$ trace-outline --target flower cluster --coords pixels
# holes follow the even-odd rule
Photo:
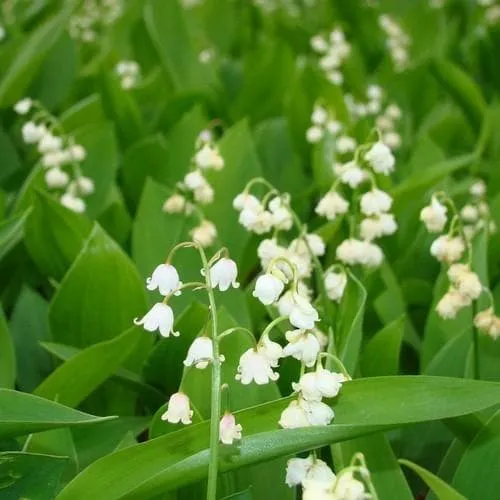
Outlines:
[[[136,87],[141,77],[141,73],[139,64],[135,61],[129,60],[124,60],[117,63],[115,67],[115,72],[120,80],[121,89],[128,90]]]
[[[346,41],[344,33],[340,28],[336,28],[326,36],[320,34],[312,37],[310,42],[313,50],[321,56],[319,60],[319,66],[324,73],[327,80],[335,85],[342,85],[344,78],[340,68],[351,52],[351,45]]]
[[[317,103],[314,107],[311,117],[311,126],[307,129],[306,134],[307,141],[311,143],[318,143],[328,132],[334,136],[337,136],[342,130],[343,124],[332,116],[327,108]]]
[[[100,37],[106,29],[122,16],[124,9],[124,4],[123,0],[84,0],[80,8],[72,17],[69,24],[69,32],[71,37],[86,43],[98,42]]]
[[[454,319],[461,309],[469,306],[485,292],[489,295],[492,304],[491,292],[483,286],[477,274],[471,270],[472,250],[470,239],[474,237],[477,230],[474,226],[469,226],[473,222],[477,223],[477,217],[479,213],[478,205],[484,205],[483,211],[486,215],[489,211],[484,199],[486,187],[482,181],[478,181],[470,188],[470,192],[476,204],[468,203],[458,212],[454,202],[443,193],[437,193],[432,196],[430,204],[421,210],[420,218],[430,233],[443,233],[435,239],[430,248],[431,254],[438,260],[448,266],[447,275],[450,284],[446,293],[439,301],[436,307],[437,312],[443,319]],[[477,328],[495,339],[500,335],[500,319],[495,315],[493,306],[476,314],[473,322]],[[483,220],[479,228],[488,227]],[[468,258],[466,262],[460,262],[464,257],[466,253]],[[444,233],[445,228],[449,225],[448,233]],[[448,220],[451,211],[452,217]],[[469,231],[465,229],[471,227]]]
[[[214,198],[214,191],[206,177],[206,173],[211,170],[220,171],[224,166],[224,160],[214,142],[210,131],[204,130],[199,136],[196,145],[196,151],[191,161],[192,165],[190,170],[185,176],[182,182],[177,183],[177,191],[164,201],[163,211],[170,214],[181,213],[188,215],[192,213],[202,214],[201,206],[212,203]],[[201,216],[201,223],[191,231],[192,239],[205,247],[212,246],[217,236],[217,231],[214,224]]]
[[[379,25],[385,33],[387,37],[386,44],[389,50],[394,66],[395,71],[399,72],[403,71],[408,67],[409,61],[409,54],[408,49],[411,42],[409,37],[395,20],[388,15],[384,14],[379,17]]]
[[[310,454],[307,458],[293,458],[288,461],[286,475],[286,484],[291,487],[301,485],[303,489],[302,499],[307,500],[367,500],[373,498],[371,493],[366,491],[366,486],[373,491],[370,475],[365,463],[364,458],[360,453],[354,456],[352,464],[335,475],[325,462]],[[356,479],[355,475],[359,475],[360,479]]]
[[[218,252],[208,263],[208,274],[206,268],[201,269],[201,273],[206,279],[206,284],[200,283],[182,283],[177,269],[171,264],[170,260],[177,249],[183,246],[197,246],[189,243],[178,245],[171,253],[166,262],[157,266],[146,282],[147,290],[152,291],[157,291],[164,297],[162,301],[156,303],[141,319],[135,318],[134,324],[142,326],[146,331],[151,332],[159,331],[160,335],[167,338],[171,336],[176,337],[181,333],[174,330],[174,311],[168,303],[171,297],[180,295],[182,290],[189,287],[200,289],[218,289],[222,292],[238,287],[237,276],[238,272],[236,263],[229,258],[225,249]],[[193,367],[200,370],[206,369],[214,360],[214,342],[218,342],[218,338],[211,338],[203,334],[193,341],[189,348],[184,363],[185,368]],[[165,413],[161,416],[162,420],[175,424],[180,422],[186,425],[192,423],[193,412],[188,395],[180,391],[170,397]],[[241,439],[242,426],[235,423],[235,418],[230,412],[226,412],[220,420],[219,435],[220,441],[224,444],[232,444],[234,440]],[[218,359],[221,364],[224,360],[224,356],[220,355]]]
[[[497,230],[494,221],[491,219],[489,206],[486,200],[486,194],[487,190],[485,182],[481,180],[476,180],[469,189],[470,198],[466,204],[460,209],[460,217],[462,221],[464,234],[467,240],[472,240],[475,235],[487,226],[489,233],[493,233]]]
[[[360,264],[369,267],[378,267],[383,259],[382,249],[372,241],[381,237],[391,235],[397,230],[397,224],[394,217],[390,212],[392,204],[392,198],[385,192],[376,187],[375,175],[388,175],[394,170],[395,160],[389,148],[380,141],[359,147],[353,160],[343,164],[334,165],[334,172],[337,178],[329,191],[321,198],[316,207],[316,213],[331,221],[348,213],[351,205],[343,195],[343,191],[349,189],[358,191],[369,182],[372,187],[359,197],[359,211],[364,217],[356,227],[351,222],[351,236],[340,244],[336,251],[337,259],[345,264],[350,265]],[[357,238],[355,232],[360,233]]]
[[[84,147],[75,143],[73,137],[65,134],[57,119],[42,107],[40,103],[29,98],[25,98],[15,104],[14,109],[18,115],[29,118],[23,125],[21,131],[24,142],[29,145],[36,145],[38,152],[41,156],[41,163],[45,170],[45,181],[48,188],[55,190],[60,194],[60,203],[67,208],[82,214],[86,209],[86,204],[83,198],[90,195],[94,192],[94,183],[91,178],[83,176],[81,172],[81,164],[86,157],[86,151]]]

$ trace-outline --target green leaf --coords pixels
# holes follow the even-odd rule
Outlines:
[[[437,496],[438,500],[464,500],[467,498],[460,494],[453,488],[437,476],[425,469],[414,463],[404,459],[400,459],[399,463],[406,466],[420,476],[420,477],[434,493]]]
[[[2,307],[0,306],[0,388],[5,388],[10,389],[14,388],[16,373],[16,365],[15,352],[13,343]]]
[[[49,322],[53,340],[70,344],[76,347],[85,347],[115,337],[131,326],[134,318],[141,315],[146,309],[144,286],[135,268],[121,248],[96,224],[83,248],[61,283],[51,303],[49,313]],[[150,340],[146,336],[141,344],[150,344]]]
[[[476,412],[500,403],[500,384],[496,383],[435,377],[408,376],[358,379],[345,383],[340,396],[334,403],[336,417],[333,424],[325,427],[313,427],[306,429],[278,430],[279,415],[291,399],[285,399],[265,404],[236,413],[236,419],[244,428],[244,437],[237,453],[221,458],[221,471],[229,470],[360,436],[369,433],[417,422],[445,419]],[[152,498],[157,494],[199,480],[206,475],[208,462],[209,422],[203,422],[104,457],[79,474],[58,496],[58,500],[69,500],[84,495],[90,498],[110,500],[125,497],[132,498]]]
[[[50,400],[55,400],[67,406],[76,407],[101,384],[114,373],[135,349],[140,339],[145,333],[137,328],[133,327],[120,335],[110,340],[95,344],[77,354],[61,365],[36,388],[34,394]]]
[[[413,196],[417,196],[417,194],[430,188],[449,175],[468,166],[478,158],[473,154],[469,154],[442,161],[430,167],[423,172],[417,172],[407,178],[393,189],[391,193],[395,200],[395,204],[402,202]]]
[[[136,373],[130,370],[123,368],[118,368],[111,376],[110,378],[127,388],[143,395],[153,402],[155,408],[162,404],[165,398],[161,392],[160,392],[152,386],[145,383],[143,379]],[[47,351],[62,361],[67,361],[76,355],[82,352],[82,350],[71,346],[49,342],[45,342],[41,344]]]
[[[374,335],[366,345],[363,350],[360,362],[360,366],[363,376],[368,377],[388,375],[397,375],[399,368],[399,362],[401,346],[404,332],[405,317],[401,316],[400,318],[387,325]]]
[[[88,425],[106,421],[116,417],[96,417],[45,399],[40,397],[12,390],[0,389],[0,437],[21,436],[52,429]]]
[[[171,78],[175,88],[183,91],[203,88],[215,84],[215,77],[207,65],[201,64],[192,42],[185,17],[185,11],[179,4],[178,0],[173,0],[166,2],[162,0],[146,0],[144,8],[144,19],[148,31],[162,63]]]
[[[336,339],[337,349],[340,358],[349,373],[354,373],[357,365],[363,334],[363,322],[367,293],[362,283],[348,270],[348,283],[340,305],[337,326],[335,333],[338,337]]]
[[[252,493],[252,488],[249,488],[245,490],[223,498],[222,500],[252,500],[254,497]]]
[[[481,91],[471,78],[462,70],[450,61],[442,59],[434,59],[431,63],[431,69],[434,76],[443,87],[462,108],[474,130],[480,130],[486,111],[487,106]]]
[[[500,487],[500,478],[497,472],[500,466],[500,412],[497,412],[488,422],[484,427],[468,446],[456,471],[453,480],[452,485],[465,496],[468,500],[478,500],[496,497]]]
[[[106,205],[108,198],[113,186],[118,165],[118,154],[114,128],[110,122],[100,124],[88,125],[72,133],[76,142],[83,145],[86,148],[87,154],[86,158],[82,164],[82,174],[92,178],[95,184],[95,192],[85,199],[87,205],[86,214],[90,217],[96,217]]]
[[[38,267],[46,276],[54,278],[59,281],[63,277],[78,254],[90,232],[92,227],[88,219],[62,206],[59,202],[39,190],[35,195],[33,207],[26,221],[25,242],[28,250]]]
[[[0,454],[0,495],[7,500],[23,499],[42,500],[52,500],[56,495],[60,485],[61,477],[67,465],[68,461],[67,457],[61,457],[48,455],[18,452],[4,452]]]
[[[23,213],[15,215],[8,219],[1,222],[0,225],[0,260],[6,255],[22,240],[24,233],[24,227],[29,213],[29,209]]]
[[[67,22],[72,14],[78,2],[75,0],[68,0],[61,11],[34,30],[11,62],[10,66],[6,71],[0,85],[0,107],[10,106],[23,96],[44,59],[48,53],[57,42],[64,31],[66,27]]]
[[[48,329],[48,304],[43,298],[30,288],[24,287],[21,291],[11,317],[10,327],[15,349],[17,370],[16,379],[17,386],[20,390],[31,392],[50,372],[52,368],[50,357],[40,346],[40,341],[50,340]]]
[[[77,102],[60,116],[60,120],[62,125],[66,131],[71,132],[84,126],[88,126],[90,124],[102,123],[106,121],[106,117],[102,105],[102,99],[100,94],[91,94],[91,95]]]

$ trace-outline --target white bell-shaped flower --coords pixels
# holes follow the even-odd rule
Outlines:
[[[287,341],[289,342],[283,349],[283,356],[291,356],[305,364],[306,366],[310,367],[314,365],[316,361],[321,348],[320,344],[316,336],[312,332],[299,329],[298,330],[288,331],[286,334]]]
[[[30,98],[25,98],[15,103],[14,108],[15,112],[20,115],[26,115],[31,109],[33,105],[33,100]]]
[[[263,234],[270,231],[273,226],[273,215],[260,205],[255,209],[244,208],[240,213],[239,218],[239,223],[249,231],[259,234]]]
[[[38,150],[41,154],[53,152],[58,152],[62,149],[63,141],[61,137],[54,136],[52,133],[48,132],[43,135],[38,144]]]
[[[208,366],[210,362],[213,362],[213,344],[211,338],[204,336],[202,336],[195,339],[189,348],[186,358],[183,363],[186,366],[194,366],[199,369],[204,369]]]
[[[483,288],[477,274],[472,271],[468,265],[462,264],[452,264],[448,270],[448,277],[453,285],[455,286],[460,293],[471,300],[476,300],[481,295]]]
[[[262,336],[260,340],[259,339],[258,352],[264,355],[268,360],[271,367],[277,367],[279,359],[283,357],[283,349],[279,343],[270,340],[269,336],[267,334]]]
[[[430,252],[437,260],[447,263],[452,263],[460,260],[465,250],[465,244],[460,236],[453,237],[446,234],[438,237],[431,245]]]
[[[371,241],[377,238],[394,234],[398,227],[393,214],[384,213],[377,216],[365,218],[361,221],[360,228],[360,234],[362,238],[367,241]]]
[[[292,386],[295,392],[300,392],[303,399],[307,401],[321,401],[322,397],[331,398],[337,396],[341,388],[342,384],[346,380],[344,375],[327,370],[320,366],[318,366],[317,370],[303,374],[298,383],[294,382],[293,381]]]
[[[330,484],[323,481],[317,481],[310,479],[305,479],[303,482],[302,500],[349,500],[342,497],[337,497],[333,492],[333,483]]]
[[[78,213],[83,213],[86,209],[86,205],[83,199],[74,195],[69,192],[67,192],[61,196],[60,200],[60,204],[72,211]]]
[[[257,254],[260,260],[262,268],[267,268],[271,261],[278,256],[282,256],[286,254],[287,249],[281,246],[277,243],[276,239],[272,238],[273,239],[266,239],[262,240],[257,249]]]
[[[345,135],[339,136],[336,142],[336,148],[338,153],[343,154],[354,152],[357,146],[357,141],[352,137]]]
[[[166,304],[159,302],[154,305],[143,318],[139,320],[138,318],[134,319],[134,324],[138,325],[142,325],[145,330],[151,332],[158,330],[163,337],[168,337],[172,334],[174,336],[178,336],[180,333],[173,330],[174,320],[174,316],[171,307]]]
[[[361,211],[366,215],[370,216],[373,215],[377,215],[388,212],[392,205],[392,198],[385,192],[378,189],[374,188],[370,191],[362,195],[360,202]]]
[[[305,479],[308,480],[316,481],[325,483],[329,485],[335,481],[335,475],[328,465],[323,461],[319,459],[315,459],[311,467],[308,471]]]
[[[306,130],[306,139],[309,143],[314,144],[320,142],[323,137],[324,133],[323,129],[319,126],[315,125],[313,125]]]
[[[334,411],[326,404],[322,402],[314,401],[308,401],[302,400],[302,406],[306,414],[310,425],[313,426],[325,426],[330,424],[334,417]]]
[[[439,202],[439,200],[433,195],[430,205],[423,208],[420,213],[420,219],[425,225],[428,231],[434,233],[439,233],[443,231],[446,225],[447,221],[447,214],[448,210],[446,206]]]
[[[269,209],[272,215],[272,221],[273,225],[276,229],[288,231],[293,226],[293,220],[292,215],[289,209],[280,197],[274,197],[269,203]]]
[[[202,205],[206,205],[212,203],[215,195],[214,191],[210,184],[207,183],[195,189],[193,193],[194,195],[194,200]]]
[[[389,175],[394,170],[395,164],[395,159],[390,149],[386,145],[379,141],[380,142],[376,142],[366,154],[365,159],[370,165],[375,172],[385,175]]]
[[[324,107],[320,105],[316,105],[313,110],[311,117],[311,120],[313,124],[318,125],[323,125],[327,122],[328,118],[328,112]]]
[[[190,231],[190,234],[194,242],[199,244],[203,247],[210,247],[214,243],[217,236],[217,230],[214,224],[207,220],[203,220],[201,223]]]
[[[345,290],[347,283],[347,276],[345,272],[340,272],[328,271],[325,275],[324,280],[325,288],[329,299],[335,301],[340,302]]]
[[[271,274],[267,273],[267,274],[262,275],[257,279],[254,290],[252,295],[257,298],[265,305],[269,305],[277,301],[284,289],[284,283],[278,278]]]
[[[352,472],[348,471],[340,474],[337,478],[333,493],[335,499],[356,500],[364,500],[368,497],[365,494],[365,487],[362,482],[354,478]]]
[[[300,401],[298,400],[292,400],[286,409],[285,408],[281,414],[279,422],[278,422],[281,427],[285,429],[290,429],[301,428],[310,426],[308,416]]]
[[[31,121],[27,121],[23,126],[21,130],[24,142],[27,144],[34,144],[40,141],[43,136],[47,133],[46,127],[42,124],[38,125]]]
[[[192,423],[193,410],[190,409],[190,402],[188,396],[181,392],[179,392],[172,395],[169,400],[167,410],[161,417],[161,419],[170,423],[175,424],[182,422],[185,426]]]
[[[450,288],[437,304],[436,309],[438,315],[445,319],[454,319],[459,311],[463,308],[469,306],[471,303],[471,299],[464,295],[454,288],[450,286]]]
[[[339,168],[340,178],[341,182],[348,185],[351,189],[355,189],[363,182],[367,179],[367,175],[365,171],[359,167],[354,161],[344,164],[340,170]]]
[[[261,202],[254,196],[248,193],[239,193],[233,201],[233,208],[240,212],[245,209],[252,211],[257,211],[262,208]]]
[[[219,430],[219,434],[220,440],[223,444],[230,445],[236,440],[241,440],[242,436],[242,426],[236,423],[235,417],[232,413],[226,412],[223,416],[220,421]]]
[[[147,284],[147,289],[151,291],[158,289],[161,295],[167,296],[173,293],[179,296],[180,292],[179,289],[182,284],[179,278],[179,274],[175,267],[170,264],[160,264],[154,270],[151,277],[147,278],[146,282]]]
[[[208,169],[212,168],[215,170],[221,170],[224,166],[224,161],[219,152],[216,148],[209,145],[210,144],[206,144],[195,154],[194,161],[197,166],[202,169]]]
[[[487,189],[485,182],[482,180],[480,180],[475,182],[471,185],[469,189],[469,193],[473,196],[478,197],[482,197],[486,195]]]
[[[87,154],[85,149],[82,145],[78,144],[72,144],[68,149],[68,153],[72,160],[76,162],[81,162],[85,159]]]
[[[188,173],[184,178],[184,184],[188,189],[193,191],[197,189],[201,188],[207,184],[206,178],[202,175],[200,171],[196,170]]]
[[[319,202],[315,209],[315,211],[318,215],[326,217],[329,220],[333,220],[339,215],[346,214],[349,208],[349,203],[339,194],[335,191],[329,191]]]
[[[307,299],[295,293],[294,298],[294,304],[289,316],[290,323],[298,329],[310,329],[314,328],[315,322],[319,321],[319,316],[317,311]]]
[[[273,371],[269,358],[265,355],[265,353],[254,348],[250,348],[241,356],[237,370],[238,372],[235,377],[235,379],[240,381],[242,384],[247,385],[253,381],[259,385],[263,385],[276,380],[279,378],[279,374],[274,372]]]
[[[74,181],[76,185],[76,188],[81,195],[87,196],[95,192],[95,185],[93,179],[80,175],[80,177],[79,175],[75,181]]]
[[[292,458],[287,461],[286,476],[285,483],[290,487],[301,485],[306,477],[308,472],[314,463],[314,459],[312,455],[310,455],[306,458]]]
[[[236,263],[232,260],[224,257],[217,261],[210,269],[210,280],[213,288],[219,287],[220,291],[227,291],[231,286],[234,288],[238,288],[240,284],[236,281],[238,272]]]
[[[70,178],[68,173],[61,169],[57,167],[51,168],[45,173],[45,181],[47,185],[50,189],[56,189],[64,187],[68,184]]]
[[[186,206],[187,201],[185,197],[179,194],[173,194],[166,200],[162,208],[163,211],[170,214],[179,213],[183,212]]]

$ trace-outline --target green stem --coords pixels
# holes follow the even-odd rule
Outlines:
[[[477,328],[473,327],[472,332],[473,337],[472,341],[473,355],[474,360],[473,365],[473,376],[475,380],[480,380],[481,376],[480,363],[479,340],[479,334]]]
[[[262,334],[262,336],[269,335],[272,329],[277,325],[284,321],[289,319],[288,316],[279,316],[270,322],[264,330]]]
[[[255,346],[256,341],[254,336],[252,332],[246,328],[242,327],[234,327],[224,331],[219,335],[218,336],[218,340],[219,342],[224,338],[228,336],[237,331],[241,331],[245,333],[252,342],[253,345]]]
[[[209,300],[211,314],[212,330],[213,361],[212,368],[211,393],[210,450],[210,457],[208,471],[207,500],[216,500],[218,472],[219,450],[219,429],[221,398],[221,363],[220,359],[219,346],[216,304],[210,277],[210,270],[205,252],[201,246],[197,246],[199,251],[205,271],[206,288]]]

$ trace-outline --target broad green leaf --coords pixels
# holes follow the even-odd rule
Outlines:
[[[1,125],[0,127],[0,163],[2,167],[0,174],[0,183],[10,178],[10,176],[18,172],[22,167],[18,152],[10,137]]]
[[[163,183],[173,189],[176,183],[183,180],[191,165],[191,160],[195,153],[195,146],[196,140],[199,134],[206,126],[206,119],[203,115],[201,108],[196,106],[184,114],[168,134],[168,156],[162,168],[157,169],[156,174],[153,178]],[[219,175],[224,175],[225,171],[216,174]]]
[[[143,379],[136,373],[130,370],[123,368],[119,368],[109,377],[127,388],[145,396],[149,400],[154,401],[154,407],[156,407],[164,402],[164,395],[152,386],[145,383]],[[83,350],[70,346],[48,342],[43,342],[41,346],[58,359],[64,362],[81,353]]]
[[[0,306],[0,388],[14,389],[16,373],[16,363],[14,345],[2,307]]]
[[[148,32],[164,67],[177,90],[193,90],[207,87],[215,83],[215,76],[206,65],[201,64],[192,42],[185,17],[186,13],[177,0],[173,0],[166,2],[162,0],[146,0],[144,7],[144,18]]]
[[[12,390],[0,389],[0,437],[21,436],[52,429],[88,425],[106,421],[116,417],[96,417],[45,399],[40,397]]]
[[[0,496],[7,500],[22,499],[45,500],[52,500],[56,495],[60,487],[61,477],[69,460],[65,457],[19,452],[2,452],[0,455]]]
[[[86,125],[106,122],[106,117],[102,105],[102,99],[100,94],[91,94],[91,95],[77,102],[60,116],[60,120],[62,125],[66,131],[71,132]]]
[[[110,122],[99,124],[87,125],[73,133],[76,142],[81,144],[86,148],[87,154],[86,158],[82,164],[82,173],[87,176],[93,179],[95,184],[95,192],[84,200],[87,204],[86,213],[89,217],[94,217],[98,215],[106,205],[109,195],[113,187],[116,172],[118,165],[118,155],[114,127]]]
[[[25,242],[29,252],[40,270],[47,276],[60,280],[67,271],[81,249],[92,228],[91,223],[84,217],[64,207],[56,200],[40,191],[35,194],[33,207],[26,221]]]
[[[24,227],[29,214],[29,210],[22,213],[14,215],[10,218],[5,220],[0,223],[0,260],[7,254],[22,240],[24,233]]]
[[[17,370],[16,377],[16,385],[20,390],[30,392],[52,371],[52,363],[49,355],[40,347],[40,342],[50,340],[48,329],[48,303],[32,289],[25,286],[21,291],[11,317],[10,328],[15,349]]]
[[[61,105],[67,97],[76,77],[78,64],[77,49],[77,43],[66,33],[64,33],[49,53],[35,82],[35,91],[33,97],[43,103],[49,110]]]
[[[447,376],[464,377],[466,369],[466,363],[472,340],[470,331],[466,331],[449,339],[446,343],[434,356],[425,369],[424,374],[438,376]]]
[[[122,189],[127,200],[135,212],[148,176],[156,180],[160,180],[164,178],[166,172],[168,156],[168,151],[165,141],[161,135],[156,135],[137,142],[127,149],[123,159],[120,172],[123,184]]]
[[[390,323],[383,328],[372,337],[363,349],[360,361],[360,366],[363,376],[368,377],[388,375],[397,375],[399,368],[400,351],[404,332],[405,317],[401,316],[400,318]]]
[[[409,197],[428,189],[449,175],[468,166],[476,160],[475,154],[469,154],[442,161],[432,166],[423,172],[417,172],[407,178],[393,189],[391,194],[395,199],[395,203],[402,202]]]
[[[249,488],[245,490],[223,498],[222,500],[251,500],[256,497],[252,494],[252,488]]]
[[[30,84],[37,71],[47,54],[57,42],[64,31],[67,23],[78,2],[75,0],[68,0],[64,5],[60,12],[35,29],[23,45],[11,63],[0,83],[0,106],[5,107],[11,105],[24,96],[24,92]]]
[[[406,466],[421,477],[421,478],[434,493],[437,496],[438,500],[465,500],[465,497],[460,494],[453,488],[437,476],[416,464],[404,459],[400,459],[399,463]]]
[[[475,437],[466,450],[454,475],[452,486],[462,493],[468,500],[479,500],[496,497],[500,486],[500,477],[497,473],[500,466],[500,412],[497,412],[488,422],[480,433]]]
[[[442,59],[433,59],[431,66],[432,72],[442,86],[462,108],[474,130],[479,130],[486,112],[486,103],[479,88],[467,74],[452,62]]]
[[[399,466],[398,462],[389,442],[383,433],[377,433],[367,436],[360,437],[334,446],[341,451],[342,465],[335,463],[337,468],[343,468],[348,466],[353,456],[357,453],[363,453],[377,494],[381,499],[388,498],[396,498],[399,500],[413,500],[413,495]]]
[[[102,89],[103,103],[108,115],[116,125],[116,128],[121,141],[125,145],[129,144],[142,138],[146,132],[146,128],[138,106],[133,95],[129,92],[124,92],[119,82],[119,77],[114,74],[107,76],[103,76]]]
[[[348,272],[348,283],[341,302],[337,322],[337,327],[334,332],[337,337],[335,340],[340,359],[349,373],[354,374],[357,365],[363,334],[363,322],[366,300],[366,291],[362,283],[350,272]]]
[[[133,327],[120,335],[110,340],[95,344],[85,349],[61,365],[36,388],[34,394],[50,400],[54,400],[67,406],[76,407],[89,395],[118,369],[121,364],[132,354],[144,332],[135,327]]]
[[[345,383],[340,396],[333,404],[336,414],[334,424],[324,427],[313,427],[306,429],[278,430],[279,415],[291,399],[285,399],[265,404],[236,413],[236,419],[243,427],[245,436],[237,453],[221,458],[221,471],[229,470],[337,442],[355,438],[365,434],[417,422],[437,420],[473,413],[500,403],[500,384],[496,383],[435,377],[409,376],[359,379]],[[199,480],[206,475],[209,456],[207,448],[209,441],[208,422],[203,422],[110,455],[94,463],[70,482],[60,494],[57,500],[68,500],[84,495],[95,499],[140,498],[152,498],[156,494]]]
[[[81,427],[71,429],[78,458],[78,463],[81,470],[96,460],[114,451],[122,439],[127,435],[137,436],[146,429],[148,422],[148,417],[120,417],[120,418],[101,423],[97,426]]]
[[[134,318],[141,315],[146,309],[144,286],[134,266],[122,250],[99,226],[95,225],[85,245],[62,281],[51,303],[49,313],[49,322],[53,340],[57,342],[70,344],[76,347],[84,347],[115,337],[131,326]],[[151,342],[145,337],[140,343],[143,347]],[[135,359],[137,363],[141,356]]]

